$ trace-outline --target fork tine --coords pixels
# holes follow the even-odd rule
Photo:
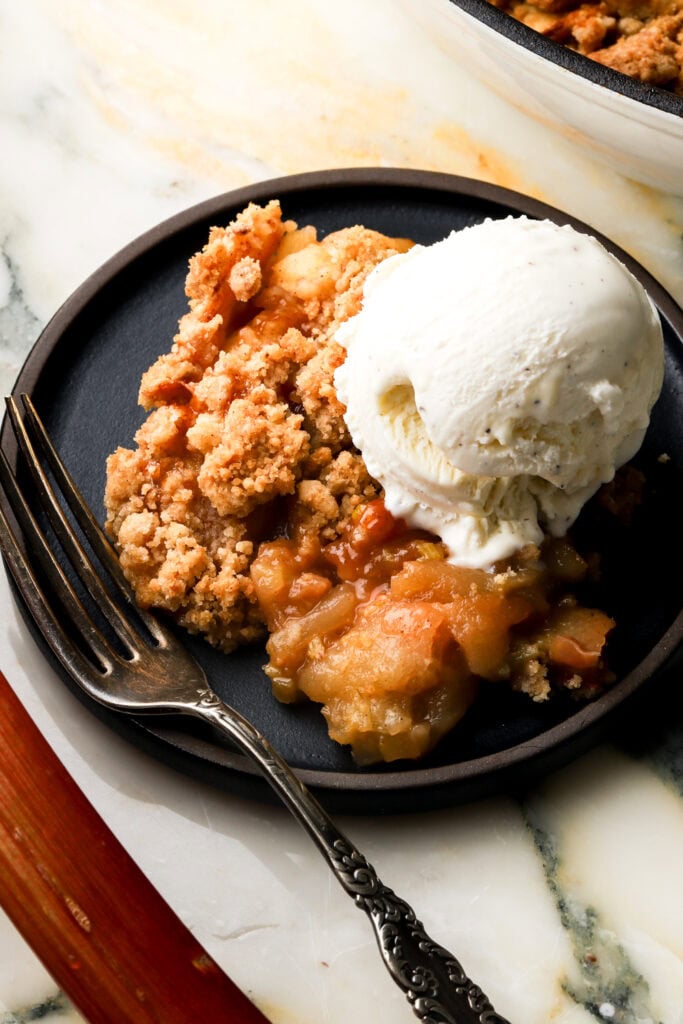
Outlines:
[[[30,397],[22,393],[21,398],[26,411],[26,417],[36,442],[44,454],[58,484],[75,518],[100,561],[125,599],[132,605],[148,630],[161,646],[169,647],[175,642],[172,635],[155,616],[138,606],[132,589],[122,571],[116,551],[90,510],[52,443]],[[26,429],[20,418],[13,399],[7,399],[8,409],[13,408],[10,414],[14,428],[20,432],[19,441],[23,437],[30,443]],[[28,462],[38,464],[34,452]],[[127,622],[115,604],[121,622]],[[65,520],[68,531],[74,533]]]
[[[41,498],[41,503],[62,546],[78,575],[93,599],[106,615],[112,627],[131,654],[135,655],[140,642],[140,638],[114,601],[96,573],[88,556],[67,519],[46,475],[43,470],[20,416],[14,400],[10,397],[6,399],[8,414],[18,442]]]
[[[104,672],[110,671],[113,663],[113,654],[87,612],[51,551],[43,533],[37,523],[16,483],[4,453],[0,449],[0,481],[19,525],[29,546],[35,553],[55,594],[65,609],[87,645],[101,665]],[[28,602],[34,617],[40,622],[40,612],[43,607],[47,609],[51,621],[52,629],[48,638],[51,645],[60,658],[64,649],[68,648],[72,654],[76,649],[68,639],[64,629],[51,609],[46,597],[19,544],[0,505],[0,544],[17,585]],[[79,652],[78,661],[81,667],[86,664]]]

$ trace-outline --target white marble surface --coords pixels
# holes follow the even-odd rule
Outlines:
[[[76,285],[122,244],[167,215],[218,191],[284,173],[348,165],[418,166],[477,176],[536,195],[585,219],[636,255],[679,299],[683,301],[683,201],[635,185],[586,160],[546,128],[530,122],[446,60],[392,0],[329,5],[319,0],[207,0],[201,5],[184,0],[24,0],[0,5],[0,385],[7,392],[40,328]],[[683,731],[675,719],[665,735],[638,755],[604,745],[540,785],[521,802],[504,797],[436,813],[390,819],[350,819],[342,823],[390,883],[415,906],[431,932],[456,953],[513,1024],[586,1024],[597,1019],[629,1024],[683,1024]],[[276,1024],[396,1023],[414,1019],[380,964],[367,923],[348,903],[304,835],[283,811],[232,797],[174,773],[115,737],[71,697],[43,661],[17,615],[4,578],[0,579],[0,665],[48,740],[113,830],[196,936]],[[0,917],[0,1023],[80,1020],[5,918]]]

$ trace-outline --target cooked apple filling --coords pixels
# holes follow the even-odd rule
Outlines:
[[[420,757],[457,723],[474,700],[479,679],[501,680],[541,701],[549,695],[551,683],[590,697],[608,681],[601,650],[614,621],[600,611],[580,607],[567,591],[587,574],[588,566],[566,540],[548,540],[542,550],[530,546],[492,572],[449,565],[438,539],[408,528],[386,510],[380,498],[358,507],[339,539],[323,546],[315,535],[295,528],[291,537],[263,543],[250,569],[256,595],[271,635],[266,646],[270,659],[265,669],[277,698],[288,703],[303,694],[322,705],[332,739],[351,746],[359,763]]]
[[[186,289],[190,304],[171,349],[143,375],[139,401],[150,413],[130,449],[119,448],[107,461],[107,525],[140,605],[164,609],[186,628],[226,651],[269,635],[267,672],[277,698],[288,703],[303,695],[322,705],[332,739],[351,746],[358,762],[420,757],[460,720],[475,698],[479,679],[499,680],[541,702],[558,688],[589,698],[610,680],[601,654],[613,620],[601,612],[580,607],[570,592],[589,570],[568,541],[551,540],[488,572],[449,565],[438,538],[405,527],[385,510],[380,489],[351,443],[332,377],[345,352],[333,338],[341,322],[359,311],[365,277],[381,261],[412,244],[357,226],[317,239],[315,229],[283,221],[277,201],[263,208],[251,205],[226,228],[214,228],[204,249],[191,260]]]

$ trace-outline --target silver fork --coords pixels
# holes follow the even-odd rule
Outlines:
[[[134,619],[110,594],[73,529],[41,463],[41,456],[118,595],[134,605],[134,597],[119,565],[116,553],[82,498],[54,448],[28,396],[24,395],[25,421],[12,397],[7,400],[8,415],[35,486],[35,494],[76,574],[117,635],[125,654],[119,654],[95,623],[69,581],[34,516],[4,453],[0,451],[0,482],[24,541],[23,546],[0,503],[0,548],[16,584],[51,649],[73,680],[92,698],[111,709],[127,713],[185,714],[200,718],[222,732],[255,763],[279,797],[316,844],[344,890],[370,918],[385,965],[406,996],[416,1017],[428,1024],[507,1024],[452,954],[429,938],[410,906],[381,882],[372,866],[337,827],[313,795],[257,729],[209,688],[204,672],[172,632],[149,611],[135,610],[150,636],[144,636]],[[54,610],[40,583],[41,573],[62,609]]]

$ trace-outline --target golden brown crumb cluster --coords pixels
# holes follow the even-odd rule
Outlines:
[[[333,374],[344,353],[333,337],[339,324],[359,310],[364,280],[377,263],[410,245],[362,227],[347,228],[317,241],[315,229],[283,221],[277,200],[264,207],[251,205],[226,228],[212,228],[207,246],[191,260],[186,286],[190,310],[181,320],[172,348],[143,375],[139,401],[150,415],[135,436],[135,449],[120,448],[108,459],[106,496],[107,528],[119,548],[121,563],[141,605],[167,609],[184,626],[226,651],[262,636],[263,625],[248,572],[259,542],[285,523],[309,529],[324,540],[336,538],[358,503],[376,497],[377,489],[350,440],[333,386]]]
[[[508,0],[490,0],[497,6],[540,33],[581,53],[600,63],[646,83],[683,95],[683,0],[601,0],[589,3],[578,3],[574,0],[535,0],[531,3]]]

